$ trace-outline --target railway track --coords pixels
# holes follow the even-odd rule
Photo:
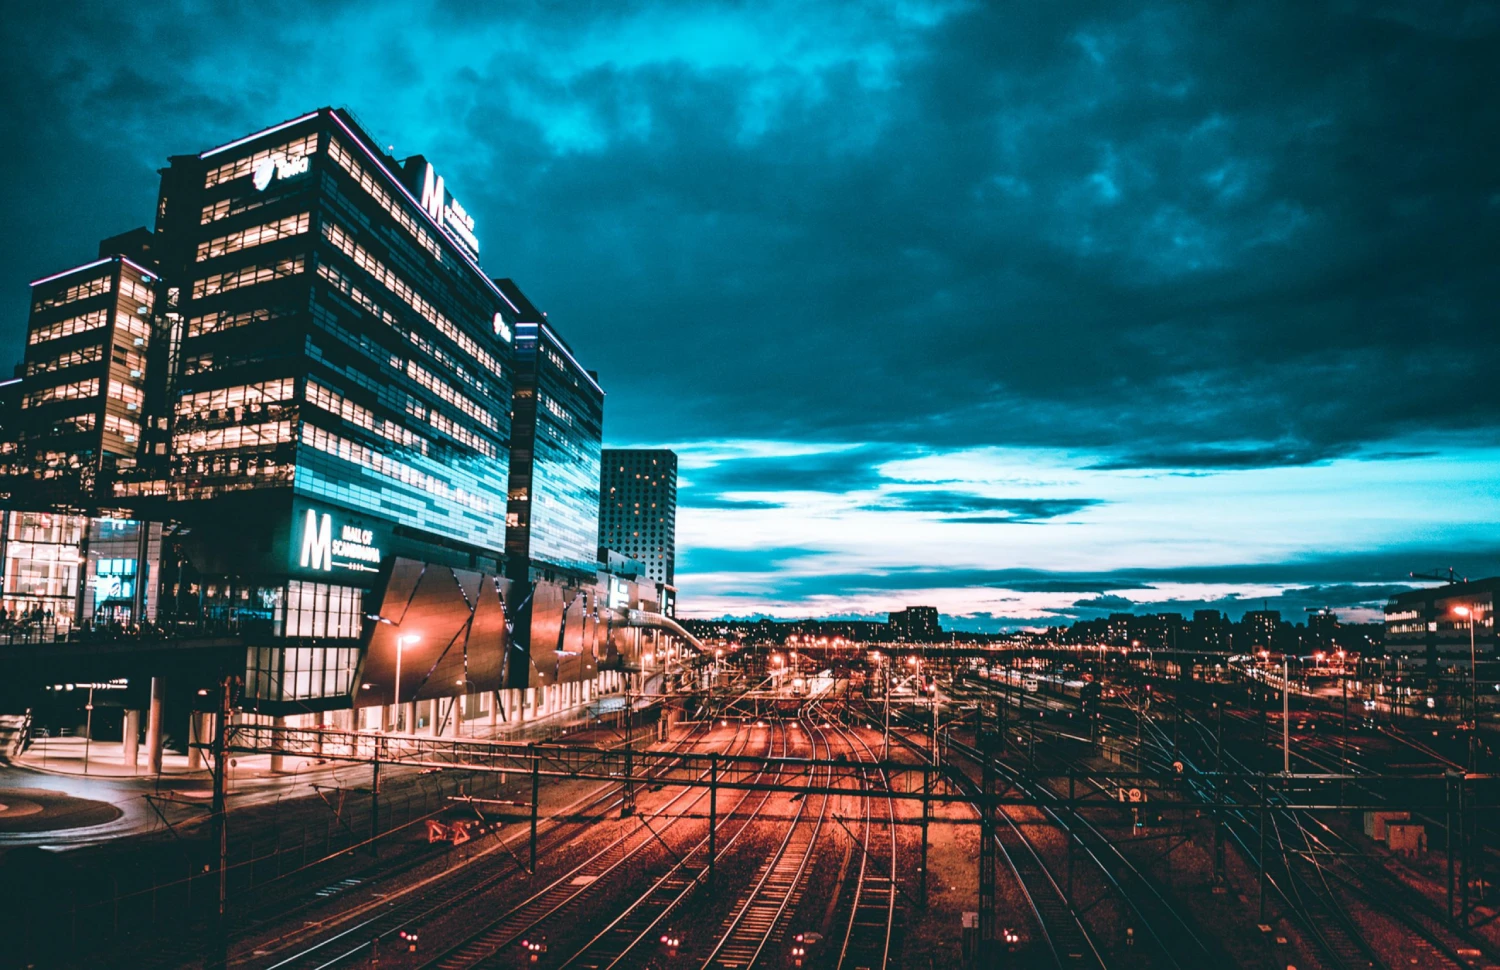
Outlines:
[[[1247,811],[1226,811],[1226,831],[1252,866],[1258,857],[1263,824],[1265,842],[1277,849],[1265,858],[1267,884],[1318,950],[1323,962],[1336,970],[1386,970],[1398,964],[1372,941],[1368,920],[1384,920],[1383,939],[1393,926],[1406,930],[1412,948],[1427,958],[1421,965],[1466,970],[1473,965],[1459,950],[1493,951],[1487,943],[1456,932],[1425,911],[1429,908],[1426,900],[1387,875],[1369,883],[1370,872],[1359,873],[1349,861],[1364,854],[1310,814],[1276,806],[1274,796],[1263,821]],[[1190,787],[1200,801],[1211,803],[1215,794],[1190,776]],[[1250,771],[1233,753],[1224,754],[1227,770]],[[1160,749],[1164,746],[1165,733],[1153,723],[1147,732]],[[1188,723],[1206,739],[1212,734],[1202,721],[1192,718]],[[1347,903],[1357,897],[1367,906],[1363,914],[1352,912]],[[1341,773],[1358,766],[1343,757],[1335,770]],[[1326,771],[1327,763],[1306,758],[1316,768]],[[1175,757],[1188,758],[1180,746]],[[1400,963],[1413,958],[1407,949]]]
[[[845,926],[838,964],[838,968],[864,968],[868,970],[884,970],[890,964],[897,911],[899,845],[894,799],[884,798],[884,813],[876,812],[873,797],[860,798],[863,805],[862,849],[849,917]],[[863,761],[876,761],[875,753],[855,730],[846,733],[864,752]],[[879,769],[865,769],[864,776]]]
[[[797,812],[790,823],[786,835],[772,855],[760,868],[752,885],[743,892],[725,922],[715,946],[701,965],[702,970],[746,970],[756,965],[783,926],[783,919],[800,901],[808,868],[818,836],[825,822],[831,797],[815,796],[819,803],[815,818],[805,820],[809,798],[799,798]],[[806,731],[813,743],[813,756],[819,757],[818,744],[822,741],[824,757],[831,757],[831,747],[818,729],[809,725]],[[815,775],[809,775],[810,786],[816,785]]]
[[[535,894],[510,909],[458,943],[422,964],[423,970],[460,970],[471,967],[510,964],[507,949],[541,932],[584,899],[593,897],[610,884],[609,877],[621,872],[623,866],[650,846],[665,845],[663,834],[708,796],[708,792],[686,787],[649,816],[642,817],[640,826],[613,842]],[[708,842],[706,837],[685,851],[674,853],[680,857],[674,873]],[[628,915],[639,915],[641,906],[617,919],[616,925]],[[746,791],[735,805],[736,810],[751,795]],[[666,817],[665,824],[655,828],[650,822]],[[652,887],[652,894],[664,885],[661,878]],[[783,757],[788,738],[782,733]],[[599,942],[596,936],[585,948]],[[678,809],[669,817],[668,809]]]
[[[703,883],[707,873],[706,858],[694,863],[695,854],[707,852],[706,837],[689,853],[638,897],[613,921],[560,966],[590,970],[618,967],[637,954],[640,948],[652,946],[658,932]],[[719,827],[727,830],[728,838],[715,848],[716,860],[724,858],[749,830],[771,798],[771,792],[760,793],[753,808],[743,819],[725,819]],[[810,728],[806,733],[815,756],[817,740]],[[754,794],[746,792],[737,804],[742,804]]]
[[[1009,811],[997,811],[997,822],[993,835],[1002,857],[1015,876],[1019,887],[1034,917],[1036,927],[1047,947],[1055,968],[1104,970],[1106,963],[1089,929],[1072,905],[1038,850]],[[978,802],[982,795],[981,787],[965,772],[953,772],[949,775],[973,800],[970,808],[979,815]],[[899,732],[891,732],[893,737],[925,756],[929,754],[927,749]],[[971,749],[973,758],[982,759],[978,752]],[[981,766],[984,760],[975,760]]]
[[[392,906],[389,897],[378,897],[321,922],[324,928],[333,927],[339,930],[291,954],[285,955],[285,945],[269,952],[259,949],[253,959],[266,958],[275,962],[261,964],[267,970],[321,970],[347,964],[385,942],[396,938],[402,930],[422,925],[429,919],[450,912],[454,906],[480,895],[502,882],[525,872],[525,865],[514,856],[509,844],[521,841],[520,832],[506,838],[503,846],[489,848],[487,856],[506,852],[503,865],[481,868],[482,856],[475,856],[457,875],[450,869],[406,888],[409,901]],[[589,817],[596,813],[605,814],[621,805],[620,785],[610,782],[595,788],[564,808],[561,815]],[[547,837],[539,846],[540,855],[563,847],[591,824],[587,821],[548,821],[539,826],[539,837]],[[673,751],[692,743],[704,727],[700,726],[670,746]],[[642,752],[648,774],[653,767],[649,752]],[[233,962],[243,964],[251,961],[243,957]],[[387,880],[401,872],[382,874]]]

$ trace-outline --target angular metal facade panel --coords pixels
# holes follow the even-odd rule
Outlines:
[[[504,598],[509,583],[496,575],[398,558],[393,564],[380,607],[381,622],[374,623],[368,644],[361,687],[356,694],[356,706],[384,705],[396,701],[396,652],[401,640],[400,686],[399,695],[401,702],[482,692],[500,689],[508,644]]]

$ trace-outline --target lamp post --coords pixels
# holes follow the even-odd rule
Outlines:
[[[1471,657],[1470,677],[1471,685],[1471,712],[1472,724],[1470,734],[1470,768],[1474,769],[1476,760],[1478,737],[1477,683],[1477,664],[1475,632],[1479,611],[1475,606],[1458,606],[1454,608],[1454,614],[1467,618],[1470,633]]]
[[[400,724],[400,696],[402,653],[406,644],[419,642],[421,638],[416,634],[406,634],[396,636],[396,660],[393,711],[393,723],[399,730]]]

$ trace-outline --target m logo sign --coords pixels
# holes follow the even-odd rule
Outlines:
[[[332,570],[332,531],[331,514],[325,513],[320,516],[310,508],[306,513],[302,535],[300,567],[328,571]]]

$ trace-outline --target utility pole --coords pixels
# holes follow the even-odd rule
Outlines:
[[[222,677],[219,694],[217,723],[212,745],[213,769],[213,784],[211,808],[212,828],[216,847],[217,909],[211,947],[206,964],[210,969],[228,967],[227,881],[228,871],[227,807],[226,802],[226,753],[228,722],[232,713],[234,678],[227,674]]]
[[[884,719],[882,760],[889,760],[890,722],[891,665],[888,659],[885,665],[884,688]]]
[[[1283,774],[1290,774],[1290,757],[1289,753],[1290,735],[1289,704],[1289,657],[1284,653],[1283,662]]]

